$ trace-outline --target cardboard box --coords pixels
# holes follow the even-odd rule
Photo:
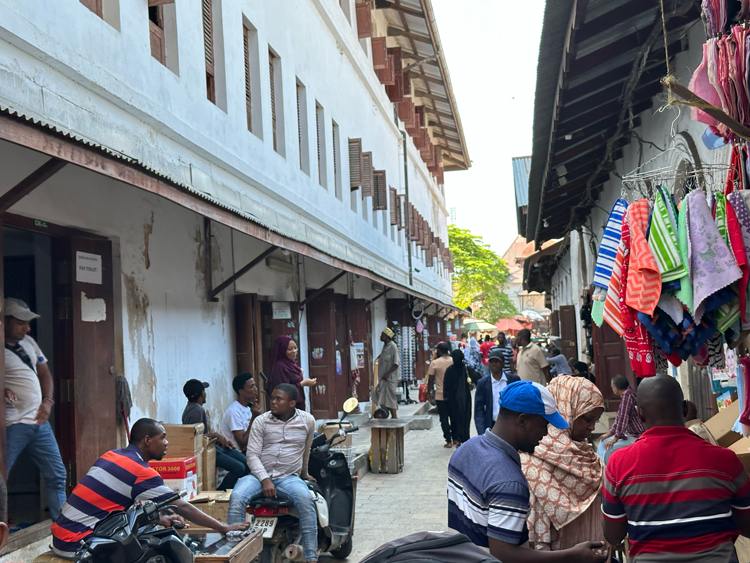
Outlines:
[[[263,539],[261,530],[256,530],[239,542],[225,555],[196,555],[194,559],[196,563],[250,563],[256,559],[261,553],[263,549]],[[199,539],[207,534],[215,534],[214,530],[192,527],[179,532],[181,536],[191,535],[191,537]]]
[[[159,473],[164,480],[166,486],[177,492],[186,491],[188,495],[184,498],[189,501],[195,498],[198,493],[197,472],[197,461],[195,456],[175,457],[165,457],[161,460],[153,460],[149,461],[149,465]]]
[[[202,475],[203,477],[202,490],[211,491],[215,489],[217,485],[216,480],[216,438],[209,438],[204,436],[202,460],[203,459]]]
[[[750,472],[750,437],[744,437],[729,446],[729,450],[730,449],[735,452],[747,471]]]
[[[204,433],[204,425],[201,423],[197,424],[182,425],[172,424],[163,424],[166,432],[166,436],[168,443],[168,454],[170,457],[197,456],[198,453],[202,453]]]
[[[195,497],[190,502],[203,512],[217,520],[222,522],[226,522],[228,518],[228,509],[229,499],[231,495],[231,490],[226,491],[205,491]]]
[[[741,435],[730,430],[739,416],[739,402],[734,402],[722,410],[717,414],[704,423],[706,427],[721,446],[728,447],[742,438]]]

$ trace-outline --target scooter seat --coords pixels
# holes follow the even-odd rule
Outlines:
[[[317,482],[309,482],[308,480],[307,484],[308,488],[313,491],[319,493],[322,497],[323,495],[323,491],[322,489]]]
[[[265,506],[286,507],[293,506],[293,503],[291,501],[277,498],[266,498],[264,497],[253,500],[248,503],[251,506],[256,507],[261,506]]]

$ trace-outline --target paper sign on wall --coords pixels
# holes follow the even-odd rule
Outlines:
[[[290,303],[286,302],[272,302],[272,319],[292,319],[291,308]]]
[[[102,256],[100,255],[77,251],[76,254],[76,281],[86,283],[102,285]]]

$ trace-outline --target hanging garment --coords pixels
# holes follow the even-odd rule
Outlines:
[[[688,246],[689,258],[689,265],[692,275],[695,310],[694,318],[696,322],[700,322],[706,310],[706,300],[716,292],[740,279],[742,274],[732,256],[717,228],[702,192],[698,191],[693,191],[685,197],[689,206],[688,216],[689,242]]]
[[[672,205],[671,200],[665,200],[662,190],[658,189],[655,197],[653,213],[648,238],[648,245],[658,266],[662,282],[667,282],[679,279],[686,275],[687,271],[683,264],[679,249],[673,221],[668,208]]]
[[[654,349],[655,368],[657,373],[666,373],[669,367],[669,363],[667,359],[660,349],[655,344]],[[678,357],[677,359],[681,364],[681,361]]]
[[[683,336],[671,318],[657,307],[654,312],[653,317],[640,312],[637,314],[637,318],[652,337],[657,346],[668,356],[672,355],[683,340]]]
[[[739,420],[743,425],[748,426],[750,425],[750,358],[744,357],[739,360],[739,363],[743,370],[744,407],[741,412]],[[743,429],[747,431],[747,428]]]
[[[727,223],[727,227],[729,242],[729,247],[738,266],[742,274],[737,286],[737,291],[739,295],[738,309],[742,314],[742,319],[746,321],[745,312],[747,287],[750,276],[750,269],[746,253],[746,250],[740,225],[732,204],[728,201],[726,207]]]
[[[622,239],[621,244],[624,249],[623,256],[620,286],[620,316],[624,333],[623,335],[633,371],[637,377],[647,377],[655,375],[655,366],[653,356],[653,342],[649,333],[636,317],[636,311],[627,304],[625,298],[628,285],[630,257],[630,237],[629,216],[632,211],[633,205],[628,210],[628,220],[623,221]]]
[[[724,342],[722,336],[718,331],[710,337],[706,343],[708,348],[709,360],[709,364],[713,369],[722,370],[725,368],[725,356],[723,346]]]
[[[712,318],[708,316],[704,316],[700,323],[695,323],[689,312],[685,311],[681,329],[684,339],[677,348],[676,352],[684,361],[691,356],[696,356],[701,354],[701,350],[705,347],[707,341],[716,331],[716,325]],[[707,351],[706,353],[706,362],[707,360]]]
[[[621,240],[618,250],[614,266],[613,271],[607,291],[603,314],[603,318],[618,335],[622,337],[624,333],[620,310],[620,288],[625,249]]]
[[[709,79],[708,66],[708,56],[707,51],[709,44],[708,42],[703,44],[703,58],[700,64],[694,72],[688,86],[690,90],[710,104],[721,108],[721,100],[715,88]],[[706,124],[713,128],[717,127],[719,123],[715,118],[710,116],[700,109],[696,107],[691,106],[690,110],[692,120]]]
[[[678,246],[682,261],[687,266],[687,271],[685,275],[679,279],[680,287],[675,293],[675,297],[687,307],[689,311],[693,312],[693,298],[692,277],[689,268],[689,230],[688,212],[689,208],[687,198],[685,198],[680,207],[678,215],[678,228],[677,232]]]
[[[594,280],[593,284],[598,287],[606,289],[608,288],[621,236],[623,215],[627,207],[627,202],[622,199],[617,199],[614,204],[607,220],[595,266]]]
[[[653,314],[661,293],[661,275],[656,261],[649,247],[647,236],[649,222],[650,206],[647,199],[642,199],[632,204],[628,210],[628,221],[630,240],[629,270],[627,278],[627,285],[625,294],[626,304],[636,310],[649,315]]]
[[[605,302],[603,301],[594,300],[592,304],[592,308],[591,315],[593,320],[597,327],[601,327],[604,321],[603,317]]]

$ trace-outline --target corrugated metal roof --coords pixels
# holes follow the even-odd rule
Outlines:
[[[531,156],[513,157],[512,162],[514,185],[515,191],[516,207],[528,206],[529,175],[531,163]]]

